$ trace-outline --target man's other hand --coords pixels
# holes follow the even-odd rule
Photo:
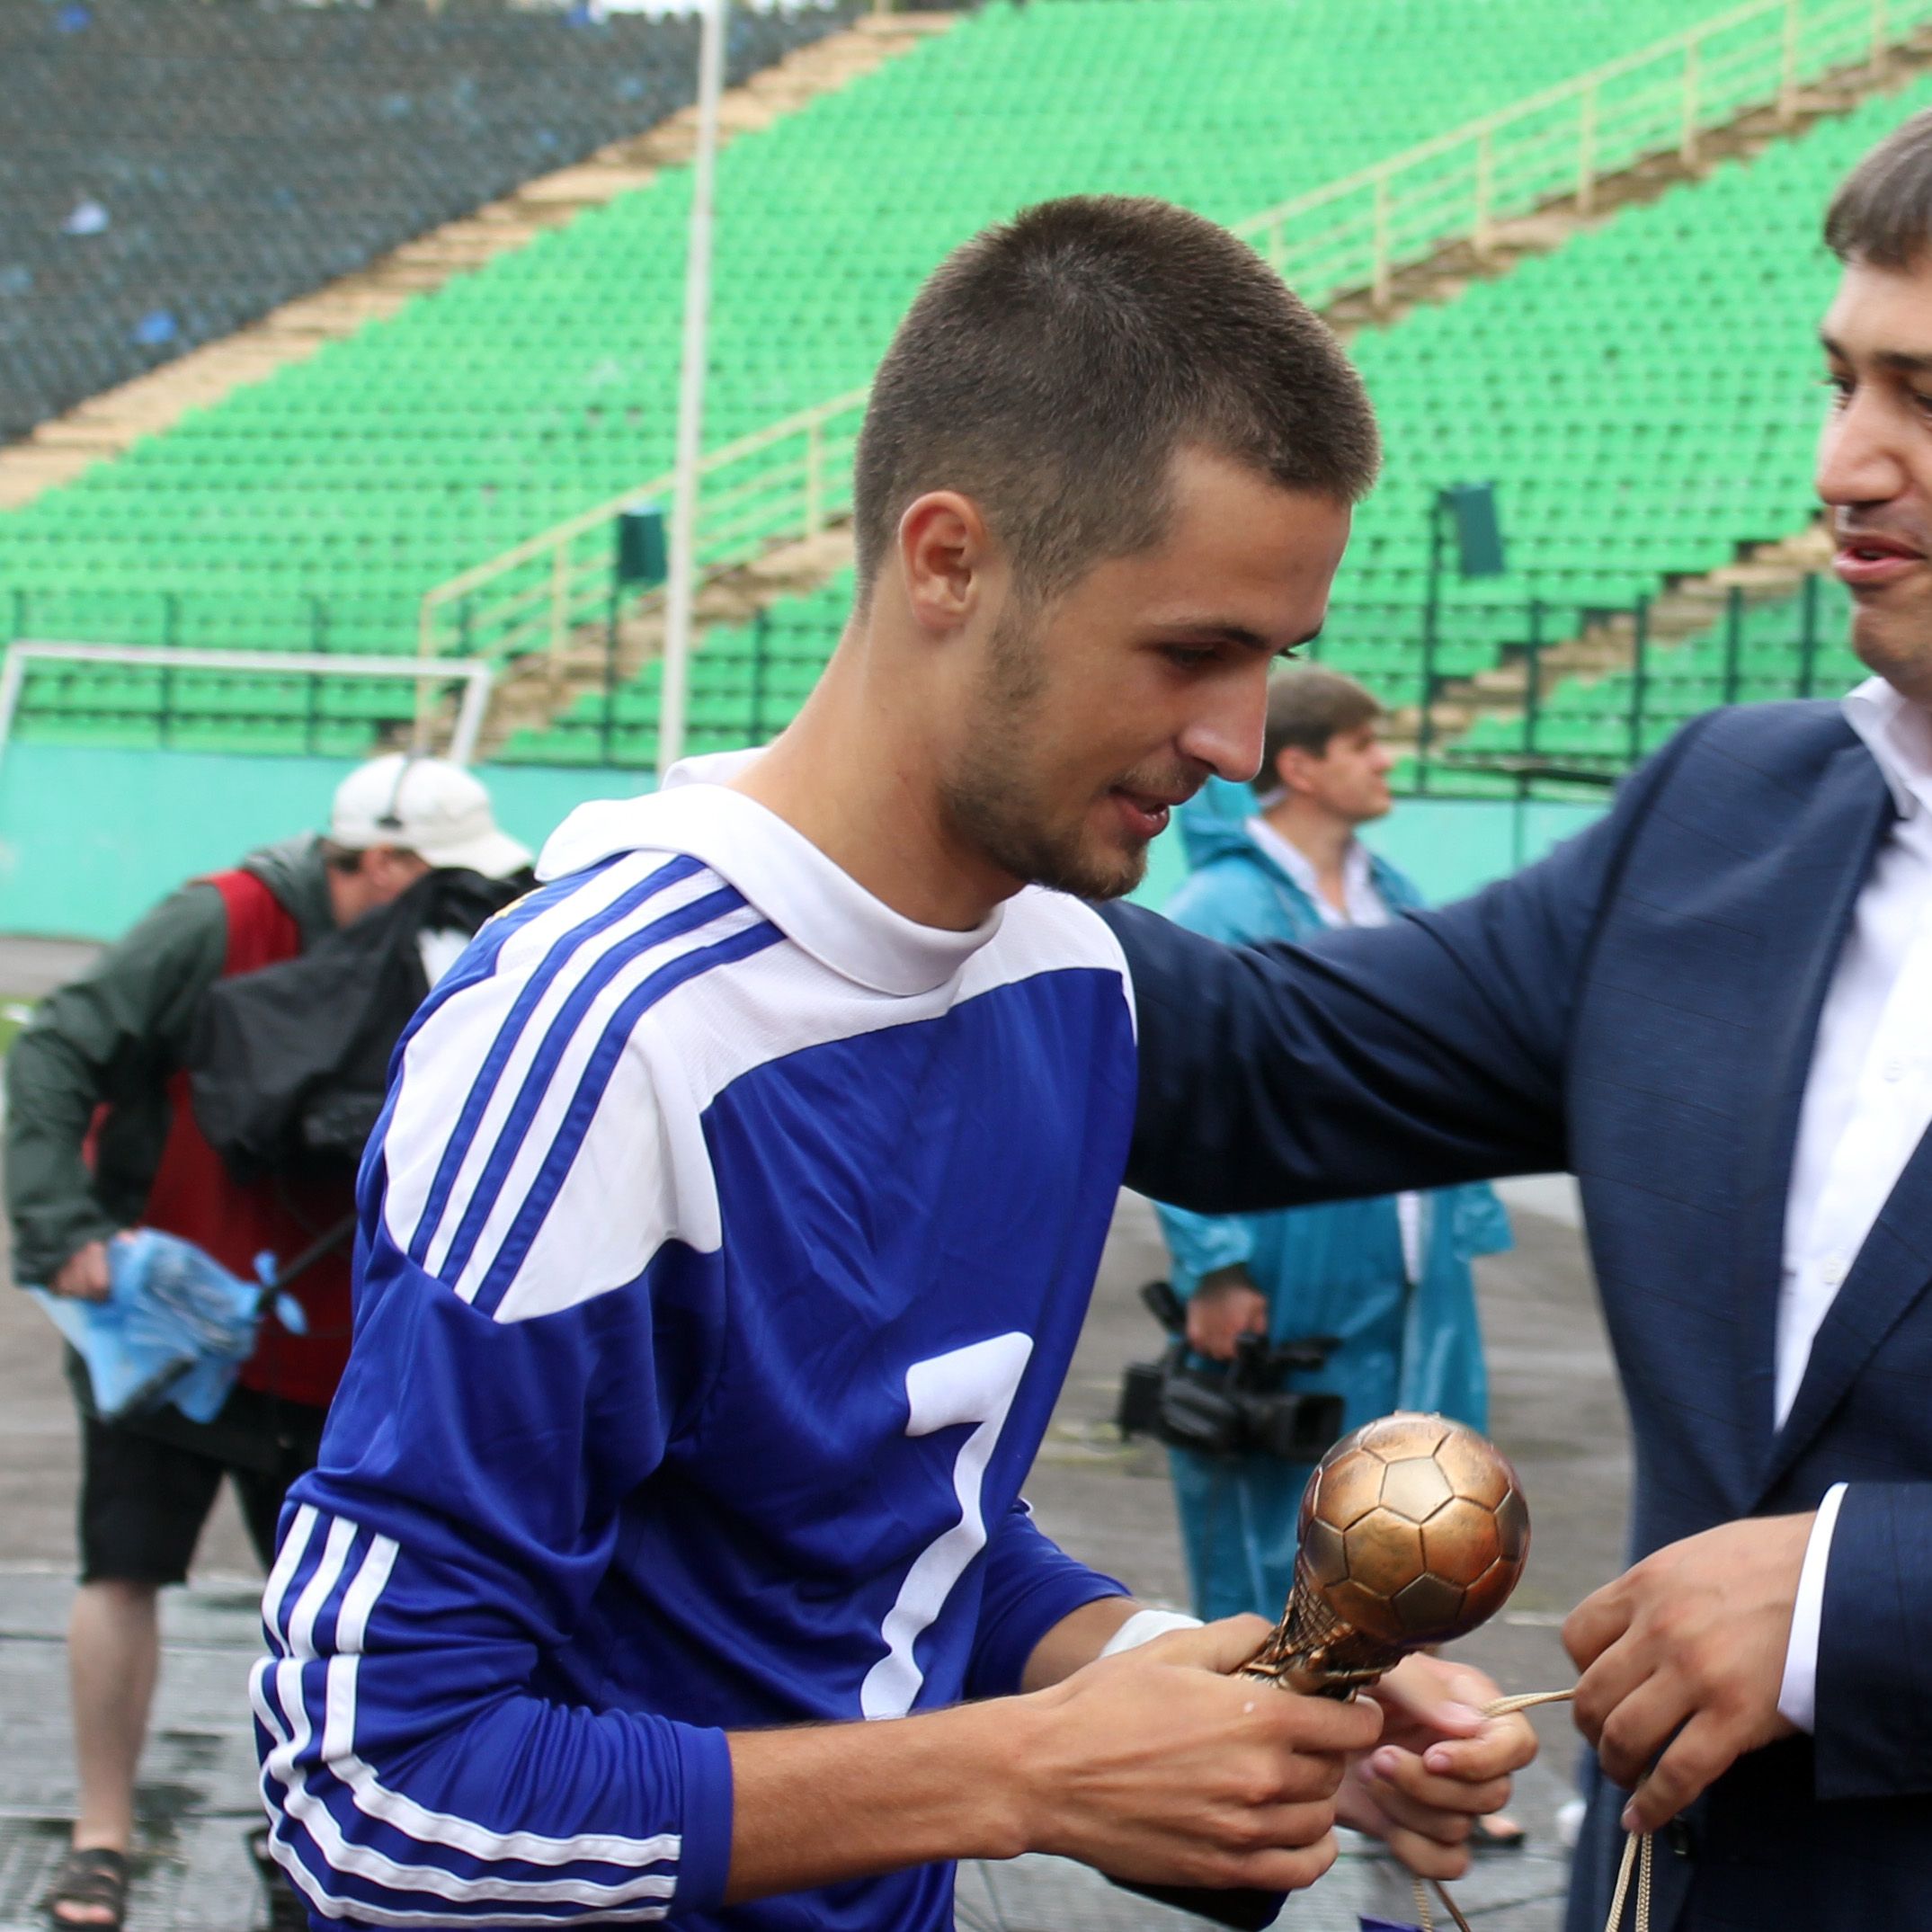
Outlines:
[[[1269,1325],[1269,1304],[1239,1267],[1222,1269],[1203,1278],[1187,1305],[1186,1337],[1190,1349],[1212,1360],[1232,1360],[1241,1338],[1248,1334],[1267,1335]]]
[[[1501,1695],[1492,1679],[1471,1667],[1419,1655],[1406,1660],[1367,1693],[1385,1712],[1383,1736],[1376,1749],[1356,1761],[1337,1801],[1339,1821],[1383,1839],[1403,1864],[1425,1878],[1449,1879],[1463,1875],[1470,1861],[1466,1845],[1476,1819],[1500,1812],[1509,1797],[1512,1774],[1530,1763],[1538,1751],[1536,1733],[1520,1713],[1485,1720],[1481,1708]]]
[[[48,1285],[56,1295],[75,1299],[102,1302],[109,1296],[111,1279],[107,1243],[97,1239],[80,1247],[54,1274]]]
[[[1335,1798],[1349,1755],[1371,1748],[1381,1730],[1382,1709],[1368,1699],[1345,1703],[1285,1693],[1270,1684],[1233,1675],[1269,1634],[1266,1620],[1249,1615],[1174,1634],[1082,1669],[1055,1687],[1021,1700],[1033,1708],[1013,1747],[1025,1751],[1033,1816],[1026,1835],[1030,1848],[1073,1857],[1122,1880],[1289,1892],[1314,1883],[1334,1860]]]
[[[1629,1828],[1653,1831],[1682,1810],[1739,1758],[1793,1731],[1777,1709],[1799,1581],[1813,1517],[1807,1514],[1729,1523],[1660,1549],[1580,1604],[1563,1626],[1563,1643],[1581,1675],[1574,1705],[1578,1726],[1597,1748],[1606,1775],[1627,1790],[1650,1772],[1623,1814]]]

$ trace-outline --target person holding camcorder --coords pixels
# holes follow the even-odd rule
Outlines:
[[[1159,1207],[1173,1267],[1171,1298],[1147,1291],[1155,1313],[1176,1339],[1166,1359],[1126,1393],[1122,1415],[1168,1444],[1196,1614],[1208,1620],[1247,1611],[1277,1616],[1292,1582],[1299,1501],[1311,1465],[1339,1435],[1395,1408],[1433,1410],[1484,1429],[1488,1392],[1469,1260],[1509,1245],[1508,1222],[1491,1190],[1477,1186],[1263,1214],[1211,1216]],[[1244,819],[1196,806],[1182,823],[1196,869],[1165,910],[1177,923],[1229,943],[1305,938],[1328,926],[1384,924],[1421,903],[1411,881],[1358,841],[1358,827],[1389,813],[1391,752],[1379,741],[1380,706],[1362,686],[1322,667],[1294,665],[1270,682],[1259,800],[1241,798]]]

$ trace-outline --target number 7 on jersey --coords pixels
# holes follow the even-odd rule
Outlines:
[[[926,1547],[913,1563],[881,1628],[887,1652],[869,1669],[860,1689],[861,1714],[867,1720],[903,1716],[912,1709],[924,1676],[913,1656],[915,1641],[937,1619],[952,1589],[987,1540],[982,1494],[984,1478],[1031,1352],[1032,1338],[1015,1331],[912,1364],[905,1374],[909,1409],[906,1435],[916,1438],[969,1422],[977,1424],[963,1444],[955,1465],[954,1485],[960,1507],[960,1518]]]

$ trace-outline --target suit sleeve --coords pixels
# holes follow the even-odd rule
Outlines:
[[[1932,1793],[1932,1656],[1926,1643],[1926,1606],[1932,1601],[1932,1483],[1852,1482],[1846,1485],[1830,1544],[1817,1645],[1813,1719],[1816,1794],[1821,1800],[1886,1798]]]
[[[580,1625],[613,1556],[625,1498],[650,1475],[708,1391],[717,1356],[715,1260],[665,1234],[649,1178],[626,1189],[624,1215],[535,1215],[531,1189],[501,1186],[463,1096],[508,1037],[488,1009],[516,992],[490,984],[445,993],[403,1045],[393,1096],[363,1169],[355,1344],[315,1472],[295,1488],[263,1611],[269,1651],[250,1683],[274,1856],[324,1918],[366,1925],[509,1926],[654,1919],[717,1905],[725,1886],[731,1840],[731,1776],[724,1733],[643,1710],[593,1708],[542,1679],[543,1664]],[[562,1184],[583,1169],[649,1177],[665,1156],[647,1071],[622,1060]],[[520,1121],[526,1142],[548,1135],[546,1172],[562,1172],[578,1120],[540,1091]]]
[[[1142,1193],[1197,1212],[1225,1214],[1442,1186],[1570,1165],[1563,1085],[1573,1006],[1602,909],[1617,886],[1633,832],[1698,727],[1690,726],[1630,779],[1607,817],[1535,865],[1466,900],[1376,929],[1335,930],[1300,945],[1220,946],[1131,904],[1102,908],[1126,955],[1136,1002],[1140,1064],[1138,1114],[1126,1180]]]

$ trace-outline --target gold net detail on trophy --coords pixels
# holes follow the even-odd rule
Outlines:
[[[1448,1642],[1476,1628],[1503,1606],[1521,1575],[1529,1545],[1529,1516],[1518,1479],[1508,1459],[1479,1432],[1439,1415],[1398,1412],[1367,1425],[1335,1444],[1318,1464],[1303,1495],[1295,1580],[1283,1619],[1244,1669],[1248,1674],[1300,1690],[1340,1695],[1379,1678],[1412,1651]]]

